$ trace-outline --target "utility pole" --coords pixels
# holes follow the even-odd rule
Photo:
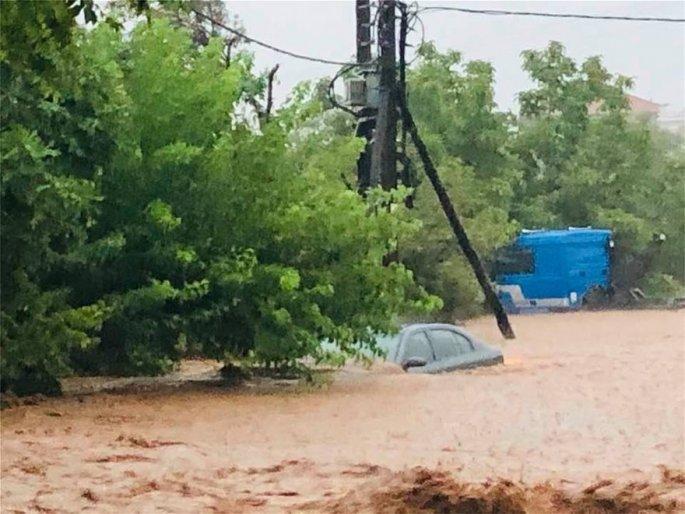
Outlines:
[[[399,81],[396,98],[399,106],[407,105],[406,74],[406,54],[408,26],[408,18],[407,5],[403,2],[399,2],[398,5],[401,16],[400,21],[399,44]],[[413,173],[412,164],[407,155],[407,126],[405,116],[399,116],[402,122],[401,126],[400,147],[398,158],[402,164],[401,179],[402,185],[408,187],[415,187],[416,183]],[[408,208],[413,208],[414,204],[413,194],[409,194],[405,199],[405,206]]]
[[[380,69],[378,108],[377,118],[372,117],[374,110],[367,105],[358,113],[357,137],[366,137],[367,145],[358,160],[358,187],[362,194],[370,187],[381,186],[385,191],[397,187],[397,118],[399,105],[402,115],[402,159],[405,167],[402,180],[407,184],[411,182],[409,163],[406,154],[406,134],[409,133],[457,241],[472,269],[484,293],[486,301],[495,314],[498,326],[505,338],[511,339],[515,337],[507,315],[489,280],[479,256],[471,244],[461,221],[430,157],[407,106],[406,89],[406,61],[405,57],[408,16],[406,5],[399,0],[379,0],[377,36],[380,48],[378,61]],[[370,11],[369,0],[356,0],[357,32],[357,63],[364,65],[371,62],[370,29]],[[395,10],[398,5],[401,11],[400,30],[400,80],[398,86],[396,73]],[[397,259],[395,252],[384,257],[386,263]],[[405,203],[410,208],[413,204],[413,199],[408,198]]]
[[[435,191],[442,208],[458,243],[469,263],[484,294],[487,303],[493,311],[499,328],[504,337],[508,339],[514,339],[515,335],[503,306],[494,290],[483,265],[476,251],[471,244],[463,225],[440,178],[437,170],[419,133],[412,116],[403,98],[400,98],[400,104],[405,124],[423,163],[424,169]]]
[[[370,4],[369,0],[356,0],[356,32],[357,62],[360,64],[365,64],[370,62],[372,58],[371,49],[371,27]]]
[[[396,143],[397,131],[396,72],[395,10],[396,4],[395,0],[379,0],[378,27],[377,31],[380,49],[379,63],[380,69],[378,114],[374,133],[371,163],[371,186],[381,185],[384,190],[389,190],[397,187],[397,156]]]
[[[376,110],[368,106],[363,106],[359,112],[355,136],[365,138],[366,144],[357,161],[357,185],[360,192],[364,193],[371,185],[371,143],[375,122]],[[363,65],[369,65],[372,59],[371,46],[371,9],[369,0],[356,0],[356,37],[357,61],[360,65],[364,74]]]

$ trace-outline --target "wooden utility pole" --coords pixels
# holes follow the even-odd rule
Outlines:
[[[402,157],[405,168],[403,182],[409,184],[409,163],[406,154],[406,132],[410,135],[458,243],[472,268],[483,291],[488,304],[494,312],[500,332],[509,340],[515,337],[507,315],[493,288],[477,253],[471,244],[461,221],[430,157],[407,106],[406,91],[406,64],[405,55],[408,18],[406,5],[396,0],[379,0],[378,25],[377,31],[380,49],[379,62],[380,72],[378,112],[374,127],[373,109],[366,106],[358,114],[357,136],[367,138],[367,144],[358,161],[358,186],[361,193],[370,187],[381,185],[385,191],[397,187],[397,119],[399,106],[402,118]],[[366,64],[371,61],[369,0],[356,0],[357,30],[357,63]],[[398,86],[396,78],[395,8],[398,4],[401,12],[400,29],[400,81]],[[394,260],[396,255],[385,255],[384,262]],[[409,207],[413,203],[411,198],[406,201]]]
[[[397,87],[397,101],[398,105],[407,105],[406,78],[406,54],[408,26],[408,18],[407,5],[400,1],[398,5],[401,15],[400,21],[399,44],[399,83]],[[407,155],[407,128],[404,116],[400,116],[402,123],[401,125],[400,148],[398,155],[399,159],[402,164],[401,179],[402,185],[408,187],[415,187],[416,185],[412,171],[412,164]],[[414,204],[413,192],[405,198],[405,206],[408,208],[413,208]]]
[[[365,138],[366,144],[357,161],[357,186],[361,194],[369,188],[371,181],[371,143],[375,122],[376,110],[366,105],[358,113],[358,119],[355,136]],[[356,0],[356,36],[357,62],[361,65],[369,65],[372,59],[371,46],[371,9],[369,0]]]
[[[384,190],[389,190],[397,187],[397,151],[396,146],[397,128],[396,77],[395,0],[379,0],[378,27],[378,35],[380,50],[379,63],[380,69],[378,114],[374,133],[371,164],[371,186],[381,185]]]
[[[356,0],[356,34],[357,62],[360,64],[365,64],[370,62],[372,58],[371,49],[371,27],[370,4],[369,0]]]
[[[425,171],[437,195],[443,210],[453,231],[458,243],[472,268],[483,291],[488,304],[494,312],[500,331],[506,339],[515,339],[515,334],[509,322],[508,317],[488,277],[477,253],[470,242],[463,225],[456,212],[447,192],[429,155],[426,147],[418,132],[417,128],[403,98],[399,98],[402,115],[406,126],[424,166]]]

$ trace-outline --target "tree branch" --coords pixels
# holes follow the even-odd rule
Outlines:
[[[265,120],[268,121],[269,119],[273,104],[273,85],[274,77],[276,73],[279,68],[279,64],[276,64],[270,71],[268,75],[267,99],[265,115]]]

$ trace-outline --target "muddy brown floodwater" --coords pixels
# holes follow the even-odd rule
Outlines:
[[[504,343],[490,318],[467,323],[470,330],[504,349],[504,366],[435,376],[407,375],[387,363],[368,370],[352,366],[337,373],[329,386],[319,389],[233,389],[209,385],[74,396],[6,409],[2,414],[2,512],[303,512],[618,512],[683,511],[685,507],[685,311],[635,311],[631,312],[577,313],[513,317],[518,339]]]

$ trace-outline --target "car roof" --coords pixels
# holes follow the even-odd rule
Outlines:
[[[442,323],[415,323],[413,324],[408,324],[403,326],[401,332],[407,332],[416,330],[421,329],[426,329],[430,330],[441,329],[455,330],[459,332],[463,331],[463,329],[457,326],[452,324]]]
[[[473,341],[473,336],[464,329],[463,328],[453,324],[443,323],[413,323],[404,325],[394,340],[394,346],[388,353],[388,358],[396,362],[402,345],[405,338],[404,336],[418,331],[425,330],[429,331],[434,330],[446,330],[453,331]]]

